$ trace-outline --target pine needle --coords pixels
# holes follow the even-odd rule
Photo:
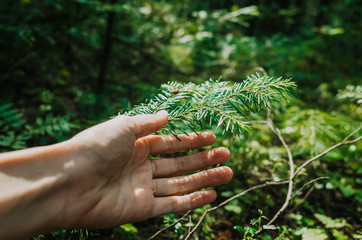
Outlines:
[[[169,114],[169,122],[157,134],[171,134],[178,138],[177,135],[181,133],[187,134],[188,131],[196,132],[196,129],[203,130],[205,125],[209,127],[222,128],[223,132],[230,132],[235,136],[248,133],[248,126],[245,122],[248,113],[258,111],[263,107],[273,106],[272,102],[278,102],[282,100],[286,100],[288,96],[295,96],[295,92],[296,84],[289,79],[277,78],[266,76],[252,75],[242,82],[234,82],[222,81],[219,79],[215,81],[211,79],[199,85],[192,83],[183,83],[171,82],[162,85],[157,95],[152,99],[135,107],[125,114],[132,116],[140,114],[153,114],[161,110],[166,110]]]

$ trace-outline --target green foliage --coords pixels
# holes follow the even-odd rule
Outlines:
[[[136,228],[133,224],[123,224],[125,225],[121,225],[120,228],[115,228],[115,232],[117,232],[120,236],[121,239],[136,239],[136,237],[135,237],[138,232],[137,226]]]
[[[1,15],[0,32],[0,80],[1,86],[0,103],[0,152],[57,142],[68,138],[77,131],[107,119],[118,111],[123,112],[138,104],[154,97],[159,86],[167,82],[178,82],[183,87],[188,85],[199,86],[209,77],[216,79],[221,75],[229,82],[237,82],[263,67],[270,75],[292,78],[298,86],[299,101],[293,100],[289,107],[274,101],[271,116],[293,152],[297,164],[341,140],[360,125],[362,113],[360,85],[362,64],[360,55],[362,38],[359,0],[317,1],[197,1],[193,0],[171,1],[83,1],[16,1],[4,0],[0,6]],[[361,239],[360,222],[362,197],[360,160],[362,145],[361,141],[337,149],[312,164],[298,179],[297,186],[316,177],[329,176],[331,180],[313,185],[314,189],[306,200],[307,188],[294,198],[289,208],[299,217],[279,217],[280,230],[269,230],[260,235],[260,239],[277,239],[284,230],[284,239],[301,239],[309,236],[322,238],[326,235],[338,239],[352,238]],[[213,129],[218,137],[216,145],[230,147],[232,157],[226,164],[234,170],[234,179],[229,184],[216,187],[220,201],[264,181],[283,179],[288,176],[287,156],[283,147],[268,127],[262,124],[253,124],[248,127],[249,133],[230,141],[232,134],[222,134],[221,128],[226,129],[228,122],[224,118],[220,129]],[[194,237],[201,239],[214,239],[225,231],[232,231],[232,226],[257,228],[248,222],[257,216],[257,209],[263,209],[264,215],[270,218],[281,205],[286,192],[285,188],[275,186],[248,194],[207,215]],[[101,233],[102,238],[109,238],[113,234],[125,238],[146,239],[159,229],[180,217],[177,213],[172,219],[168,216],[133,225],[139,230],[118,227]],[[187,220],[163,233],[159,239],[182,238],[188,232]],[[344,219],[354,228],[328,228],[313,215],[319,213],[334,220]],[[176,134],[192,130],[183,121],[195,115],[191,114],[178,119],[179,127],[167,125],[169,132]],[[265,111],[253,113],[245,104],[241,112],[251,121],[265,120]],[[192,213],[192,223],[199,219],[206,209],[202,208]],[[208,128],[209,121],[203,123],[202,128],[193,120],[191,125],[195,130]],[[264,103],[251,106],[257,99],[255,94],[248,106],[254,110]],[[65,232],[58,232],[56,238],[65,239]],[[175,100],[182,95],[182,91],[169,97]],[[165,109],[176,114],[176,108]],[[100,70],[106,65],[103,78]],[[168,92],[175,89],[166,84]],[[107,41],[107,29],[112,29]],[[219,122],[213,121],[213,127],[217,126]],[[241,237],[233,231],[234,238]],[[104,53],[108,46],[109,54]]]
[[[342,228],[346,228],[350,229],[353,227],[347,223],[345,219],[333,219],[325,215],[316,213],[314,216],[316,219],[322,223],[322,226],[316,226],[313,220],[308,221],[312,221],[308,226],[302,227],[295,232],[296,236],[301,236],[302,240],[312,240],[316,239],[325,240],[330,239],[329,235],[331,235],[337,240],[345,240],[350,239],[350,236],[344,232]],[[303,217],[299,216],[300,221]],[[303,221],[306,222],[306,220]]]
[[[51,142],[53,138],[57,141],[63,141],[69,138],[67,134],[71,132],[74,129],[78,126],[70,122],[70,116],[57,117],[50,113],[47,113],[36,118],[35,124],[31,126],[30,125],[26,126],[29,133],[33,139],[38,139],[37,141],[41,144],[45,144]]]
[[[0,143],[1,151],[9,150],[12,149],[16,150],[17,149],[21,149],[26,147],[26,141],[32,136],[26,132],[24,132],[25,128],[25,120],[22,119],[22,114],[16,109],[14,109],[12,104],[7,104],[3,105],[0,105]]]
[[[304,230],[302,234],[302,240],[327,240],[328,238],[328,236],[324,230],[320,228],[308,228]]]
[[[303,109],[299,106],[291,106],[283,117],[283,127],[282,132],[286,135],[294,139],[292,146],[293,153],[297,156],[311,155],[310,156],[316,155],[335,143],[342,140],[341,133],[348,129],[352,129],[354,123],[351,119],[340,114],[332,113],[328,113],[318,109]],[[332,153],[335,158],[339,158],[338,150]]]
[[[38,115],[35,119],[35,123],[30,123],[23,119],[23,114],[21,114],[19,110],[14,108],[12,104],[6,104],[4,105],[0,105],[0,125],[1,129],[0,134],[0,141],[1,151],[5,151],[21,149],[25,148],[35,141],[41,145],[53,143],[55,141],[62,141],[68,138],[70,133],[78,126],[70,122],[70,117],[68,116],[58,117],[48,112],[52,109],[48,106],[42,105],[38,110]]]
[[[169,112],[169,120],[165,127],[161,131],[162,134],[172,134],[176,136],[179,132],[183,132],[187,134],[185,130],[187,126],[191,131],[195,131],[195,125],[199,125],[201,131],[210,126],[222,127],[223,132],[230,132],[235,135],[240,135],[248,130],[245,121],[247,113],[252,112],[260,111],[262,105],[269,108],[273,103],[273,101],[278,101],[286,95],[292,96],[294,93],[295,83],[287,79],[275,78],[264,76],[254,75],[240,83],[233,83],[225,81],[216,81],[210,80],[198,85],[191,83],[184,84],[173,82],[163,85],[156,96],[147,103],[136,107],[127,113],[128,115],[147,114],[152,114],[161,110],[165,110]]]
[[[258,231],[266,230],[270,231],[275,231],[279,234],[273,238],[276,239],[284,239],[285,236],[288,231],[287,228],[271,225],[263,225],[262,222],[269,219],[267,217],[263,215],[263,211],[259,209],[258,210],[259,217],[251,220],[250,223],[253,227],[249,227],[235,226],[232,228],[242,233],[242,239],[255,240],[260,239],[260,235],[257,234]],[[264,235],[263,239],[269,239],[271,235]]]
[[[72,231],[67,231],[64,238],[67,240],[76,240],[80,239],[85,240],[95,240],[99,239],[100,235],[96,232],[88,230],[70,230]]]
[[[324,224],[326,228],[340,228],[348,226],[351,227],[349,224],[347,224],[345,219],[333,219],[329,217],[322,214],[315,213],[314,215],[318,220]]]
[[[347,89],[340,90],[337,96],[338,99],[342,101],[357,101],[358,104],[362,104],[362,87],[361,85],[355,86],[349,85],[345,88]]]

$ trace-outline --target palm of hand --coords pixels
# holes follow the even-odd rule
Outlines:
[[[146,136],[156,131],[167,122],[167,118],[155,119],[133,117],[124,119],[120,121],[115,119],[102,124],[85,134],[80,139],[89,139],[89,134],[96,136],[103,144],[94,145],[93,156],[86,162],[90,168],[89,172],[93,172],[92,180],[84,186],[78,200],[84,204],[77,223],[78,227],[100,228],[123,224],[123,223],[140,221],[155,216],[183,211],[200,207],[213,201],[216,196],[214,190],[208,190],[182,195],[199,189],[220,184],[230,180],[232,176],[231,169],[224,167],[208,170],[185,177],[180,175],[225,161],[229,158],[229,151],[224,148],[214,149],[187,156],[166,159],[164,158],[151,160],[147,159],[150,154],[165,154],[210,145],[215,141],[215,137],[212,133],[194,134],[188,136],[181,136],[181,142],[173,137]],[[121,129],[118,133],[112,132],[115,127]]]
[[[152,216],[152,211],[155,199],[152,188],[152,169],[150,161],[148,159],[149,152],[146,145],[142,143],[143,144],[136,144],[128,159],[121,159],[122,163],[120,168],[112,169],[108,171],[109,175],[103,173],[98,175],[98,182],[104,183],[98,185],[98,189],[93,189],[100,197],[98,203],[90,209],[89,216],[87,220],[91,222],[94,218],[94,224],[98,227],[104,227],[123,224],[123,223],[139,221],[143,220]],[[101,222],[105,226],[99,226],[99,222]],[[100,216],[104,216],[104,219],[100,219]]]

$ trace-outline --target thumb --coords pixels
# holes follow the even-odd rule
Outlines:
[[[161,129],[168,121],[168,115],[167,111],[163,110],[162,111],[155,113],[157,114],[152,114],[140,115],[132,117],[132,121],[129,127],[135,134],[137,139],[141,137],[149,135],[154,133]]]

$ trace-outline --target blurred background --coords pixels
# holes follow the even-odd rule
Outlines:
[[[167,1],[145,0],[122,1],[118,0],[91,1],[81,0],[64,1],[0,0],[0,152],[53,143],[65,140],[81,130],[123,112],[153,96],[162,83],[173,81],[200,83],[210,78],[232,81],[240,81],[263,68],[270,76],[292,78],[298,85],[298,99],[293,99],[289,105],[283,104],[272,110],[272,117],[284,135],[298,164],[339,142],[361,124],[362,105],[362,2],[358,0],[311,1],[221,0],[202,1],[198,0]],[[276,228],[261,234],[259,239],[287,239],[362,239],[362,188],[361,143],[357,142],[335,150],[313,164],[296,182],[299,187],[316,177],[327,176],[331,178],[309,186],[294,199],[284,215],[279,218]],[[256,125],[249,135],[236,139],[231,147],[232,159],[228,164],[235,172],[234,180],[229,184],[217,188],[220,202],[246,188],[266,181],[288,178],[287,155],[278,140],[266,126]],[[246,230],[236,231],[233,226],[258,228],[249,222],[260,217],[260,208],[266,217],[272,217],[284,202],[286,187],[275,186],[250,193],[209,214],[192,238],[199,239],[242,239]],[[176,221],[180,215],[169,215],[140,223],[96,231],[100,239],[145,239],[161,228]],[[158,239],[184,239],[189,227],[187,220],[159,234]],[[195,224],[206,208],[193,212],[191,227]],[[229,146],[228,136],[220,135],[217,145]],[[61,239],[67,238],[66,233],[60,232],[50,236]],[[265,119],[265,112],[249,117],[253,119]]]

